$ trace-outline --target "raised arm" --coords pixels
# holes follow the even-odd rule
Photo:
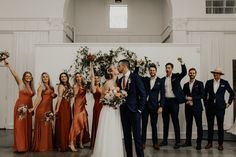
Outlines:
[[[65,87],[63,85],[59,85],[58,88],[58,95],[56,107],[55,112],[56,114],[58,112],[60,107],[63,96],[64,90],[65,92]]]
[[[9,63],[7,60],[4,60],[5,66],[8,67],[8,68],[15,79],[18,86],[20,86],[22,83],[22,81],[15,70]]]
[[[184,78],[187,74],[187,70],[185,65],[182,59],[183,58],[179,58],[177,59],[181,64],[181,73],[179,74],[179,78],[180,80]]]
[[[35,111],[42,100],[42,93],[43,89],[42,85],[40,85],[37,91],[37,96],[34,102],[34,104],[33,108],[29,109],[29,112]]]
[[[94,63],[90,62],[90,69],[91,83],[91,92],[94,93],[96,92],[95,79],[94,71],[93,64]]]

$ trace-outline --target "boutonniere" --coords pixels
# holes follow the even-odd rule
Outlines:
[[[127,85],[128,83],[128,90],[129,90],[131,82],[131,78],[128,78]]]

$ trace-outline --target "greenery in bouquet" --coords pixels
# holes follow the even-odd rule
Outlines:
[[[0,51],[0,62],[8,58],[9,57],[9,53],[6,51]]]

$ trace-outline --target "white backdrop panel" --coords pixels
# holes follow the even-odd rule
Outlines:
[[[40,76],[42,72],[48,72],[54,85],[59,82],[58,77],[61,72],[69,67],[74,62],[77,50],[82,46],[88,46],[91,53],[96,53],[100,50],[103,52],[109,52],[110,49],[115,49],[121,46],[136,53],[138,57],[142,57],[146,56],[151,59],[154,63],[159,62],[160,66],[158,69],[158,76],[162,78],[165,74],[165,69],[164,67],[167,62],[171,62],[175,65],[174,70],[176,72],[180,72],[180,65],[176,59],[181,56],[186,64],[187,68],[194,67],[198,70],[198,74],[197,78],[201,79],[200,78],[200,49],[198,44],[135,44],[122,44],[114,43],[104,44],[79,43],[75,44],[35,44],[35,69],[34,74],[36,85],[37,87],[40,81]],[[184,105],[181,105],[180,113],[179,117],[180,119],[181,135],[184,139],[186,137],[184,136],[185,130]],[[90,93],[87,93],[87,99],[88,103],[87,108],[89,116],[89,125],[91,129],[91,127],[93,100]],[[158,127],[159,135],[162,135],[162,121],[161,116],[159,116]],[[172,124],[170,126],[170,138],[173,138],[174,134]],[[149,125],[147,135],[150,139],[151,136],[151,130]],[[186,77],[182,80],[182,84],[188,80],[188,77]],[[195,130],[193,135],[195,138]]]

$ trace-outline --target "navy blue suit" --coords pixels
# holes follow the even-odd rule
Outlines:
[[[202,138],[203,134],[202,121],[202,110],[203,112],[202,101],[201,101],[204,97],[204,87],[203,82],[196,80],[195,81],[192,87],[192,93],[190,90],[189,86],[189,82],[185,83],[183,88],[184,94],[185,92],[186,97],[192,97],[192,101],[193,105],[191,106],[187,104],[185,104],[185,109],[186,127],[186,143],[191,143],[192,136],[192,132],[193,118],[194,116],[197,128],[197,145],[201,145]]]
[[[187,73],[187,70],[185,64],[181,65],[182,72],[180,73],[174,73],[172,74],[171,79],[172,89],[175,97],[173,98],[166,98],[165,96],[165,102],[162,113],[164,130],[163,133],[163,142],[167,143],[169,128],[169,115],[171,115],[172,120],[174,127],[175,135],[175,139],[176,143],[180,143],[180,130],[178,114],[179,114],[179,104],[185,102],[185,95],[180,84],[181,81]],[[165,83],[166,77],[162,77],[164,85]]]
[[[143,157],[144,155],[142,147],[141,132],[141,113],[144,109],[146,98],[145,88],[141,79],[137,74],[131,73],[127,81],[125,91],[127,92],[128,96],[126,97],[126,101],[120,108],[122,125],[123,127],[124,138],[127,157],[133,157],[132,144],[132,131],[133,133],[137,157]],[[119,85],[121,89],[121,87],[122,77],[119,81]]]
[[[153,87],[151,88],[150,84],[151,78],[149,77],[142,77],[142,80],[144,84],[147,97],[146,103],[142,116],[142,143],[145,144],[146,142],[146,136],[148,121],[148,116],[150,115],[152,131],[152,137],[153,145],[158,144],[157,127],[158,115],[157,111],[160,106],[163,107],[164,103],[164,95],[165,97],[163,80],[158,77],[156,79]],[[138,73],[139,68],[135,68],[135,73]]]
[[[212,144],[213,139],[214,123],[214,119],[216,116],[218,128],[218,141],[219,145],[223,144],[224,138],[224,127],[223,127],[225,111],[226,106],[225,97],[225,92],[228,91],[230,95],[227,103],[230,104],[231,104],[234,98],[234,92],[227,81],[222,79],[220,79],[220,82],[219,87],[216,93],[214,91],[214,81],[213,79],[206,81],[205,90],[204,103],[206,111],[207,120],[208,124],[208,143]]]

